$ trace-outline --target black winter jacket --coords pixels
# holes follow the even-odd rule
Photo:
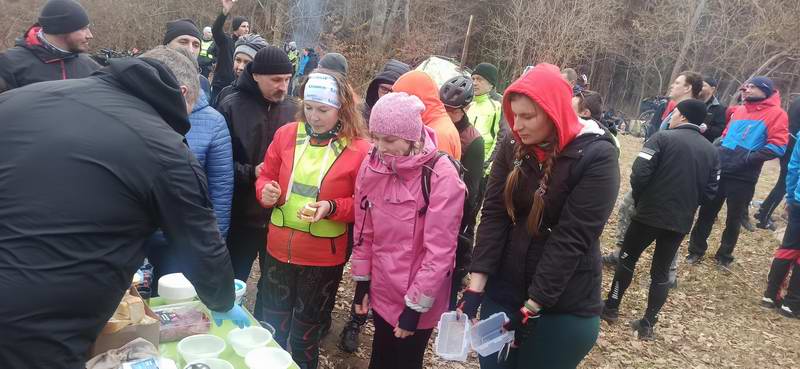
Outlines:
[[[279,103],[273,103],[263,98],[258,86],[252,76],[252,63],[247,66],[238,79],[233,93],[224,98],[219,104],[218,110],[226,119],[231,137],[234,165],[234,193],[231,214],[231,223],[253,227],[265,228],[269,218],[270,210],[264,208],[259,204],[255,194],[256,167],[264,161],[265,154],[278,128],[294,120],[297,109],[297,101],[291,96]]]
[[[368,125],[371,109],[378,100],[378,92],[380,84],[388,84],[393,85],[399,78],[401,76],[411,70],[410,66],[405,63],[391,58],[384,66],[382,70],[378,74],[370,83],[367,89],[365,99],[364,116]]]
[[[216,64],[212,86],[213,93],[210,100],[213,101],[215,96],[224,88],[232,83],[236,78],[233,69],[233,56],[235,48],[235,43],[238,38],[236,35],[227,35],[224,31],[224,25],[227,19],[227,15],[220,13],[212,25],[212,32],[214,43],[216,47]]]
[[[698,206],[714,197],[718,188],[719,166],[718,150],[700,134],[699,126],[691,124],[684,124],[675,128],[657,132],[646,142],[634,162],[630,179],[636,210],[633,219],[650,226],[683,234],[690,232],[696,210]]]
[[[455,124],[459,133],[463,156],[459,159],[464,170],[463,178],[467,189],[467,197],[464,205],[462,221],[460,227],[458,245],[456,255],[456,268],[464,272],[471,262],[471,256],[474,240],[474,231],[481,202],[481,185],[483,178],[484,148],[483,136],[470,123],[465,113],[463,119]]]
[[[704,122],[708,128],[702,134],[708,141],[712,143],[721,136],[727,124],[726,120],[727,120],[726,112],[728,108],[727,105],[720,103],[716,97],[712,97],[709,101],[706,102],[707,112],[707,116]]]
[[[145,241],[159,228],[164,230],[171,247],[178,248],[188,269],[184,271],[204,303],[212,310],[227,311],[234,305],[233,274],[228,252],[219,233],[202,169],[188,148],[182,135],[190,129],[183,99],[174,76],[158,62],[141,59],[118,60],[91,77],[77,80],[45,82],[16,89],[0,95],[0,220],[0,296],[6,296],[0,304],[0,366],[7,368],[84,368],[89,347],[115,310],[146,254]]]
[[[15,46],[0,54],[0,92],[20,87],[37,82],[82,78],[87,77],[101,67],[87,55],[80,53],[66,53],[40,41],[36,35],[40,29],[39,25],[35,25],[30,28],[20,37],[16,39]]]
[[[507,213],[503,194],[507,176],[513,167],[515,141],[511,135],[500,143],[501,147],[491,169],[475,246],[469,271],[488,274],[486,293],[491,299],[512,310],[519,309],[529,297],[543,306],[543,313],[567,313],[583,316],[598,316],[602,310],[601,291],[602,270],[599,238],[614,206],[619,187],[619,171],[617,150],[607,130],[604,135],[588,134],[579,136],[566,146],[553,165],[548,192],[545,196],[545,209],[541,227],[542,235],[535,239],[527,230],[525,223],[533,201],[533,192],[538,186],[542,173],[534,155],[526,156],[522,163],[521,173],[513,196],[518,224],[513,224]]]

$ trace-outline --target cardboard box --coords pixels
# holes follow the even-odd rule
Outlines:
[[[144,324],[138,324],[130,325],[114,333],[108,334],[101,332],[94,343],[90,351],[90,357],[93,357],[109,350],[119,348],[131,341],[137,338],[142,338],[150,342],[157,348],[159,347],[160,321],[159,317],[153,312],[147,304],[144,304],[145,314],[154,319],[154,323]],[[136,288],[131,287],[130,294],[141,298]]]

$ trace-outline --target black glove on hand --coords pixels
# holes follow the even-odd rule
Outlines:
[[[539,315],[528,310],[523,307],[516,311],[510,319],[510,321],[503,327],[508,331],[515,331],[513,348],[519,347],[524,341],[532,335],[538,322]]]
[[[398,327],[404,330],[412,332],[416,330],[421,314],[421,313],[414,310],[407,306],[406,306],[399,317]]]
[[[357,281],[356,284],[353,303],[355,305],[359,305],[363,304],[364,296],[368,294],[370,290],[370,281]]]
[[[477,292],[469,289],[465,289],[463,293],[462,297],[458,302],[456,306],[460,310],[467,315],[469,319],[473,319],[476,317],[478,309],[481,304],[483,298],[484,292]]]

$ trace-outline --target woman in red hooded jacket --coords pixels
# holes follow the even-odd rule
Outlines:
[[[580,121],[571,106],[571,88],[561,77],[557,66],[540,64],[511,85],[504,93],[503,111],[514,134],[503,141],[491,170],[471,265],[471,282],[458,305],[460,311],[474,318],[480,306],[482,319],[503,311],[510,319],[507,329],[515,331],[515,340],[509,354],[498,359],[496,354],[480,358],[482,368],[575,368],[594,345],[599,331],[599,316],[602,310],[601,289],[602,272],[599,238],[614,206],[619,187],[618,154],[609,132],[593,121]]]

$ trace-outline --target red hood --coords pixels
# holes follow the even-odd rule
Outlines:
[[[572,107],[572,90],[569,84],[561,77],[559,68],[551,64],[541,63],[513,83],[505,90],[503,101],[503,111],[509,126],[519,142],[519,137],[514,129],[515,119],[514,114],[511,109],[510,100],[511,94],[516,93],[522,94],[530,98],[541,107],[554,123],[559,145],[558,152],[562,151],[579,133],[582,127]],[[534,152],[540,161],[544,160],[546,154],[544,150],[534,146]]]
[[[771,96],[763,100],[753,102],[745,101],[744,105],[747,112],[751,112],[758,111],[766,109],[770,107],[776,106],[780,107],[781,103],[781,97],[779,92],[775,91]]]
[[[38,38],[37,35],[41,28],[37,23],[28,29],[24,36],[24,40],[26,44],[33,46],[38,46],[42,44]]]
[[[423,102],[426,108],[422,115],[423,122],[427,125],[439,118],[444,117],[450,119],[439,97],[439,91],[433,79],[424,72],[418,71],[412,71],[402,75],[393,86],[393,92],[404,92],[417,97]]]

